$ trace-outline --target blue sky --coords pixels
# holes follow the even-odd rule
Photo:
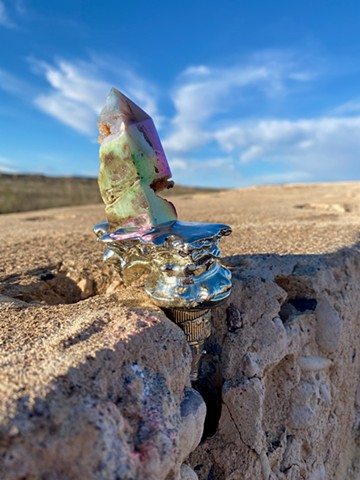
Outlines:
[[[182,0],[93,1],[77,0],[0,0],[0,171],[65,175],[96,176],[98,170],[97,115],[111,86],[117,87],[153,116],[159,131],[176,183],[203,186],[234,187],[274,183],[360,180],[360,2],[353,0],[346,1],[304,0],[300,2],[257,0]]]

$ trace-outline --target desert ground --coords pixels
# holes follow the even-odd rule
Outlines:
[[[102,263],[102,248],[91,231],[94,224],[105,220],[103,204],[74,206],[0,215],[1,262],[0,267],[0,434],[0,479],[9,480],[28,478],[79,479],[199,480],[310,479],[358,480],[360,474],[359,441],[360,391],[359,379],[360,303],[360,183],[348,183],[271,186],[197,193],[191,191],[173,198],[181,220],[228,223],[234,232],[220,242],[223,263],[232,271],[233,289],[229,300],[213,312],[213,332],[207,343],[198,388],[205,400],[207,411],[204,430],[205,404],[189,383],[190,352],[181,330],[150,302],[141,285],[124,286],[112,268]]]

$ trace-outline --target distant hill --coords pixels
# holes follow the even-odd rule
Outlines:
[[[0,173],[0,213],[8,213],[77,205],[93,204],[102,202],[99,192],[97,183],[97,179],[80,177],[51,177],[40,175],[8,174]],[[178,186],[161,194],[165,197],[215,191],[217,189]]]

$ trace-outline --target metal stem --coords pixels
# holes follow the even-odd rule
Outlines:
[[[204,352],[204,347],[205,341],[211,334],[211,313],[210,309],[202,310],[187,310],[173,309],[169,311],[170,317],[184,332],[193,356],[190,377],[192,382],[194,382],[198,379],[200,362],[201,357]]]

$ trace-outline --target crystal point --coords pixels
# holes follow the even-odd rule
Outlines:
[[[176,220],[176,212],[173,204],[158,196],[157,192],[174,185],[169,180],[171,172],[154,124],[150,116],[123,94],[116,89],[112,88],[98,119],[100,148],[100,167],[99,182],[100,192],[106,207],[107,216],[111,230],[124,226],[133,226],[143,229]]]
[[[149,115],[122,93],[113,87],[112,87],[105,101],[105,104],[99,116],[98,123],[111,122],[113,119],[120,118],[127,123],[131,123],[140,122],[151,118]]]

